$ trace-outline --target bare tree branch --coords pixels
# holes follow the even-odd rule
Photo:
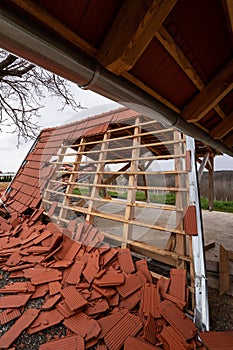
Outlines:
[[[35,138],[38,134],[39,128],[38,118],[40,117],[40,110],[43,106],[43,101],[47,96],[60,98],[61,106],[60,110],[64,110],[67,106],[71,107],[75,112],[82,108],[79,101],[78,103],[70,90],[71,85],[68,81],[54,74],[32,64],[5,51],[0,49],[0,133],[2,125],[10,131],[16,133],[20,142],[22,138],[26,140]]]

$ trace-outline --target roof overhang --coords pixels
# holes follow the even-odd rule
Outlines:
[[[106,1],[100,2],[92,0],[81,6],[81,1],[57,1],[54,7],[54,2],[41,0],[33,1],[10,0],[1,2],[0,9],[1,47],[6,49],[74,82],[85,88],[89,89],[167,124],[173,126],[217,150],[233,156],[233,121],[232,114],[233,100],[232,92],[233,82],[232,7],[227,0],[222,2],[212,0],[183,2],[183,0],[151,1]]]

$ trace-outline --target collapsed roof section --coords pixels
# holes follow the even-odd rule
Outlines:
[[[198,288],[194,288],[196,278],[204,279],[205,273],[202,236],[198,207],[198,197],[190,197],[190,183],[197,185],[196,179],[192,178],[190,174],[195,174],[195,159],[193,146],[184,135],[171,128],[165,128],[161,123],[131,110],[122,108],[117,110],[59,127],[42,131],[37,141],[29,153],[8,190],[6,206],[11,213],[16,212],[30,214],[41,205],[51,220],[60,225],[63,231],[75,240],[80,242],[80,224],[87,222],[92,225],[90,230],[82,239],[82,244],[96,246],[102,239],[123,248],[128,247],[134,252],[170,266],[185,268],[188,272],[188,281],[190,293],[190,306],[192,310],[198,304],[198,321],[208,329],[208,308],[203,303],[204,298],[199,302],[194,293],[206,295],[206,286],[200,282]],[[197,255],[192,246],[195,241],[195,248],[202,253]],[[95,236],[98,228],[104,237]],[[198,151],[204,152],[201,146]]]

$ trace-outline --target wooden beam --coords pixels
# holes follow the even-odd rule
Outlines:
[[[233,129],[233,112],[232,112],[223,120],[212,130],[210,134],[213,138],[217,139],[221,139],[223,137]]]
[[[212,155],[209,159],[209,160],[211,164],[208,175],[209,184],[208,195],[208,203],[209,211],[212,211],[214,206],[214,158]]]
[[[31,0],[11,0],[11,2],[17,5],[27,13],[31,15],[47,27],[51,29],[74,45],[90,55],[95,56],[97,52],[95,48],[85,41],[79,36],[72,31],[56,18],[49,14],[49,12],[45,10],[41,7],[35,2]]]
[[[198,179],[200,183],[200,181],[202,176],[205,168],[206,168],[206,165],[209,159],[209,155],[210,156],[209,152],[206,152],[199,168],[198,173]]]
[[[158,30],[174,6],[177,0],[134,0],[132,9],[132,0],[125,0],[102,44],[97,55],[98,61],[106,68],[115,74],[119,75],[132,67],[141,55],[148,45],[153,37],[156,30]]]
[[[233,1],[231,0],[222,0],[223,5],[226,17],[227,23],[230,32],[231,38],[233,34]],[[233,39],[232,40],[233,42]]]
[[[155,34],[156,37],[163,46],[173,58],[176,62],[182,69],[194,84],[199,90],[202,90],[205,86],[201,79],[198,75],[195,70],[190,63],[179,47],[167,31],[162,25],[161,28]]]
[[[229,268],[228,251],[221,245],[220,244],[219,251],[219,292],[220,296],[229,291],[230,284],[229,277]]]
[[[195,70],[189,61],[176,43],[171,36],[163,26],[161,26],[161,28],[155,34],[156,37],[160,42],[163,46],[173,58],[180,67],[198,89],[200,92],[206,86]],[[218,115],[223,119],[225,118],[225,114],[220,107],[221,106],[216,105],[214,108]]]
[[[181,113],[181,116],[189,122],[199,121],[202,117],[206,114],[225,96],[230,92],[233,87],[233,58],[205,87],[200,93],[193,98],[193,99],[185,108]]]

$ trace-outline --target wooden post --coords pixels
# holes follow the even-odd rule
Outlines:
[[[183,193],[178,191],[176,194],[176,209],[179,211],[176,211],[176,229],[182,230],[183,228],[183,212],[182,214],[184,202]],[[179,254],[185,255],[186,253],[186,236],[177,234],[176,237],[176,252]],[[175,187],[182,188],[183,186],[183,178],[182,174],[179,173],[175,175]],[[179,171],[183,169],[182,158],[174,158],[175,170]],[[181,140],[181,143],[175,143],[174,146],[174,155],[180,154],[183,153],[182,150],[183,143]],[[174,140],[180,140],[182,139],[181,134],[180,132],[176,131],[174,131]],[[185,268],[184,260],[179,263],[178,261],[177,263],[179,268]]]
[[[100,150],[98,163],[96,172],[91,193],[90,200],[88,208],[88,212],[86,216],[86,220],[93,225],[94,217],[92,213],[95,209],[95,202],[94,198],[96,198],[99,193],[100,189],[100,186],[96,187],[95,185],[100,184],[102,183],[103,177],[103,171],[105,166],[105,162],[107,155],[107,151],[109,143],[108,141],[111,136],[111,134],[112,133],[108,132],[104,134],[103,141],[104,141],[101,146],[101,150]]]
[[[209,173],[208,171],[209,177],[208,175],[209,180],[209,184],[208,201],[209,211],[211,211],[213,210],[214,202],[214,159],[213,155],[211,155],[209,160],[210,162]]]
[[[125,211],[125,220],[133,220],[134,216],[134,207],[131,205],[135,203],[136,197],[137,178],[137,174],[133,174],[138,170],[138,160],[133,160],[139,158],[140,152],[140,148],[136,147],[140,145],[141,139],[141,137],[137,135],[140,133],[140,127],[138,126],[140,119],[138,116],[135,121],[134,136],[133,140],[132,157],[130,169],[129,182],[129,187],[127,197],[127,203]],[[122,244],[122,248],[125,248],[127,245],[127,240],[132,238],[132,227],[127,221],[124,225],[123,230]]]
[[[228,251],[221,245],[220,244],[219,251],[219,294],[222,295],[226,292],[229,291],[230,284],[229,275],[229,268]]]
[[[70,197],[71,196],[67,197],[67,194],[72,194],[74,187],[74,181],[75,183],[78,175],[75,172],[79,170],[82,159],[82,153],[80,152],[84,152],[85,146],[84,144],[83,146],[84,141],[83,137],[80,142],[80,145],[77,152],[73,166],[71,174],[70,174],[68,183],[66,188],[65,195],[62,205],[65,206],[69,205],[70,203]],[[62,207],[60,211],[59,218],[63,218],[64,219],[66,218],[68,209]]]

